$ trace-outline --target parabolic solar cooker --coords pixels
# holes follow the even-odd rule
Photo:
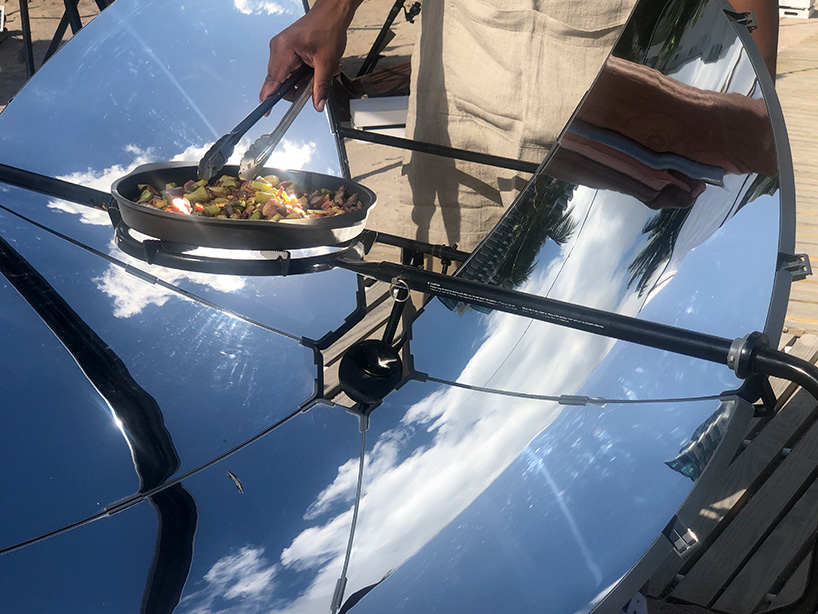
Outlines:
[[[197,221],[178,215],[182,235],[162,236],[166,227],[139,227],[109,191],[112,184],[130,207],[147,207],[128,183],[141,171],[195,175],[206,151],[254,105],[267,38],[299,16],[287,5],[271,16],[264,3],[116,1],[51,59],[0,115],[0,257],[4,408],[0,442],[9,466],[0,479],[0,587],[4,611],[135,612],[617,612],[657,573],[670,578],[703,550],[699,511],[717,493],[726,464],[738,449],[758,398],[768,403],[767,375],[792,378],[816,394],[816,368],[776,351],[792,279],[807,272],[794,251],[794,185],[781,111],[744,19],[719,1],[640,1],[594,85],[541,165],[516,164],[531,179],[497,225],[472,253],[379,232],[366,219],[346,218],[349,234],[313,234],[289,222],[204,218],[211,242],[187,229]],[[361,136],[339,125],[332,109],[327,115],[297,114],[268,167],[356,186],[344,171],[341,136]],[[387,144],[514,166],[492,157],[396,140]],[[242,149],[283,118],[283,103],[243,136]],[[403,263],[380,260],[382,244],[403,248]],[[442,265],[423,269],[424,258]]]

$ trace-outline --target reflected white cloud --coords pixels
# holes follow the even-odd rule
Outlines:
[[[286,14],[300,14],[299,12],[301,5],[292,1],[285,1],[284,4],[268,0],[234,0],[234,7],[241,13],[247,15],[257,15],[264,14],[269,15]]]
[[[132,145],[127,145],[123,150],[134,157],[128,165],[116,165],[100,170],[89,169],[85,171],[81,171],[57,177],[65,181],[106,192],[110,190],[111,184],[117,179],[127,174],[140,165],[154,161],[154,155],[151,149],[144,150]],[[54,200],[48,203],[49,208],[69,213],[80,215],[80,222],[85,224],[98,225],[110,225],[110,219],[107,212],[60,200]]]
[[[264,556],[264,549],[246,546],[237,553],[227,555],[217,561],[204,576],[205,587],[185,597],[179,605],[179,610],[193,614],[209,614],[224,610],[217,602],[229,601],[228,611],[238,614],[254,614],[262,611],[275,586],[276,565],[270,564]]]
[[[304,516],[308,520],[312,520],[327,512],[333,504],[340,502],[349,502],[353,500],[356,487],[358,470],[358,458],[352,458],[339,468],[337,476],[333,482],[319,494],[315,502],[311,504]],[[382,473],[394,466],[401,447],[409,434],[407,430],[401,429],[396,431],[391,431],[381,437],[374,447],[372,452],[366,456],[365,463],[366,472],[378,474]]]
[[[160,286],[148,283],[126,272],[118,266],[112,265],[101,276],[93,280],[98,288],[114,300],[114,315],[122,319],[141,313],[148,305],[162,306],[176,294]],[[226,293],[237,291],[243,288],[246,282],[243,278],[223,275],[212,275],[179,271],[171,269],[163,269],[161,275],[163,280],[175,285],[184,279]],[[139,266],[142,262],[118,252],[119,258],[134,266]]]
[[[307,167],[316,151],[316,144],[313,142],[303,142],[299,143],[284,139],[270,157],[266,165],[271,167],[287,169],[303,169]]]
[[[80,216],[80,222],[84,224],[105,226],[111,223],[108,214],[104,211],[73,203],[68,201],[54,200],[49,202],[47,206],[52,209]]]

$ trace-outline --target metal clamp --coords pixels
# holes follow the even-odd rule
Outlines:
[[[686,556],[695,548],[701,544],[696,534],[679,519],[678,516],[674,516],[670,523],[666,526],[662,533],[670,542],[678,556]]]
[[[744,379],[753,373],[752,364],[756,354],[759,349],[769,347],[769,339],[764,333],[758,332],[752,332],[742,338],[738,338],[733,341],[728,351],[727,364],[735,373],[740,379]]]

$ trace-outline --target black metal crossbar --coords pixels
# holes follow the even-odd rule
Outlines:
[[[337,137],[359,140],[387,146],[456,159],[532,174],[538,170],[540,164],[445,146],[402,138],[340,126],[335,130]]]
[[[741,339],[732,340],[657,323],[455,277],[447,276],[412,267],[386,262],[367,262],[340,257],[336,262],[339,267],[386,282],[398,282],[413,290],[467,304],[496,310],[654,348],[726,365],[735,371],[737,376],[744,379],[756,374],[783,378],[800,384],[818,400],[818,368],[808,362],[767,347],[767,337],[760,333],[752,333]]]

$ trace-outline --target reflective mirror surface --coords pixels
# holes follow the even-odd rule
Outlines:
[[[394,305],[387,284],[371,284],[340,268],[302,275],[250,277],[196,273],[152,265],[119,251],[107,213],[0,182],[0,338],[6,365],[0,376],[6,400],[0,443],[13,470],[0,477],[7,500],[0,512],[0,590],[10,611],[94,611],[278,612],[383,611],[616,611],[645,579],[631,570],[651,546],[671,547],[660,533],[691,493],[705,459],[685,456],[686,445],[705,428],[729,429],[742,412],[721,396],[741,384],[727,367],[506,314],[432,300],[398,327],[406,379],[362,422],[337,382],[337,365],[348,348],[364,337],[379,337]],[[719,2],[640,2],[609,61],[539,172],[457,276],[727,338],[762,329],[775,340],[782,324],[789,282],[776,269],[777,253],[793,250],[792,176],[777,104],[745,40]],[[245,2],[197,4],[118,0],[53,58],[0,116],[0,163],[102,189],[140,162],[197,158],[254,106],[266,55],[264,41],[298,15],[299,5]],[[324,115],[301,115],[273,164],[339,174],[335,146]],[[277,122],[283,107],[247,135],[248,143]]]

